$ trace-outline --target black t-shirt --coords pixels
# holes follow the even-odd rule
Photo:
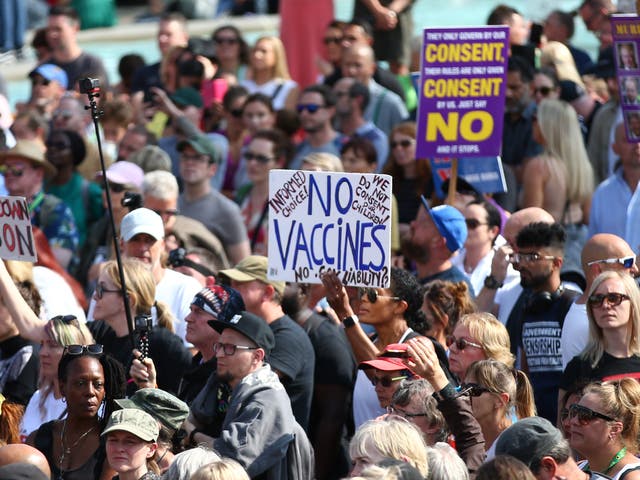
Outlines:
[[[183,375],[191,365],[191,353],[185,348],[181,339],[165,328],[154,326],[149,333],[149,356],[154,362],[157,374],[157,381],[158,387],[175,395],[177,393],[180,381]],[[128,376],[129,369],[133,358],[130,336],[117,337],[114,331],[103,320],[88,322],[87,325],[97,343],[102,344],[105,352],[110,354],[122,363]]]
[[[307,430],[312,399],[315,362],[315,354],[310,340],[305,331],[293,320],[285,315],[270,324],[275,340],[275,347],[267,358],[268,362],[275,371],[280,373],[281,381],[290,398],[294,415],[298,423]]]
[[[206,384],[212,373],[216,371],[217,365],[217,361],[216,356],[206,362],[202,362],[202,356],[199,351],[192,359],[190,368],[184,374],[180,382],[178,392],[178,397],[186,403],[190,405]]]
[[[564,371],[561,382],[561,388],[567,390],[577,383],[593,381],[602,381],[613,380],[626,377],[640,378],[640,356],[635,355],[625,358],[616,358],[604,351],[602,358],[593,369],[587,360],[582,359],[580,356],[575,356],[567,365]]]
[[[37,388],[39,373],[39,349],[36,343],[30,342],[19,336],[15,336],[0,342],[0,392],[8,399],[12,401],[26,406]]]

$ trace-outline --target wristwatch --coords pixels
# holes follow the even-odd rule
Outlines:
[[[499,282],[493,275],[490,275],[485,278],[484,283],[484,287],[488,289],[496,290],[502,287],[503,286],[503,282]]]
[[[345,329],[350,328],[359,323],[359,318],[355,315],[345,317],[342,321],[342,323]]]

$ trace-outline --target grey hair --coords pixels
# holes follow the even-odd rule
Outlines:
[[[176,455],[170,467],[162,476],[162,480],[189,480],[193,474],[203,466],[207,465],[220,459],[219,455],[212,450],[203,446],[199,446],[195,448],[187,450]]]
[[[439,429],[434,437],[436,442],[445,441],[449,433],[448,429],[448,425],[443,415],[437,406],[437,402],[433,396],[434,390],[430,383],[424,379],[413,379],[403,381],[398,389],[394,394],[391,401],[391,405],[405,406],[409,404],[414,397],[417,397],[424,409],[428,423],[432,426],[437,426]]]
[[[151,196],[163,200],[173,199],[178,197],[179,192],[178,183],[174,175],[170,172],[160,170],[151,172],[145,174],[142,188],[143,196]]]
[[[453,448],[449,444],[442,442],[437,442],[431,447],[427,447],[427,455],[429,467],[429,480],[469,480],[469,472],[464,462]]]
[[[570,446],[568,442],[565,438],[561,438],[552,448],[545,452],[539,452],[538,456],[531,458],[529,464],[530,470],[537,476],[541,467],[541,462],[543,457],[550,457],[559,465],[566,463],[572,454]]]

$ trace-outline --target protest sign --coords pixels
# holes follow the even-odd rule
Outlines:
[[[424,41],[421,74],[418,117],[417,156],[423,158],[453,156],[478,157],[498,156],[501,152],[508,45],[508,26],[490,26],[467,28],[429,28],[424,30]]]
[[[504,193],[507,189],[506,182],[500,157],[482,157],[480,158],[462,158],[458,159],[458,176],[463,178],[472,185],[479,193]],[[433,158],[431,162],[435,190],[440,198],[446,197],[447,193],[442,191],[442,183],[451,176],[452,158]]]
[[[389,175],[369,174],[354,174],[285,170],[271,170],[269,180],[269,209],[268,274],[269,278],[296,282],[321,283],[321,273],[328,269],[335,270],[346,285],[359,286],[388,287],[390,279],[391,209],[392,179]]]
[[[6,196],[0,196],[0,258],[7,260],[15,260],[35,262],[37,259],[37,255],[27,202],[24,197]]]
[[[640,141],[640,59],[639,55],[640,37],[640,18],[636,15],[613,15],[611,21],[612,25],[613,47],[617,78],[619,83],[620,101],[628,141],[636,143]]]

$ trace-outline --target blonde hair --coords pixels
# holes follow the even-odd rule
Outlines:
[[[428,476],[428,470],[427,447],[422,434],[414,425],[403,419],[390,417],[384,420],[371,420],[361,425],[350,442],[349,453],[351,458],[366,457],[372,457],[370,452],[377,451],[381,456],[400,460],[405,460],[420,471],[425,478]]]
[[[344,168],[341,159],[335,155],[327,152],[315,152],[309,154],[303,158],[303,164],[305,163],[311,166],[316,167],[321,171],[328,172],[344,172]]]
[[[235,460],[228,458],[222,458],[210,464],[204,466],[197,470],[190,478],[190,480],[249,480],[249,476],[241,465]]]
[[[552,157],[558,160],[565,174],[567,201],[582,203],[592,195],[594,188],[594,173],[585,148],[579,123],[574,109],[566,102],[554,99],[545,99],[539,104],[537,112],[539,128],[546,142],[546,149]]]
[[[640,326],[640,292],[633,278],[626,271],[615,271],[606,271],[597,276],[592,285],[589,291],[589,296],[593,295],[599,286],[604,282],[610,279],[620,279],[624,286],[624,292],[619,292],[628,295],[631,308],[629,321],[631,328],[631,332],[628,336],[629,341],[628,345],[631,355],[640,355],[640,343],[638,337]],[[605,350],[603,329],[598,325],[594,317],[592,305],[587,301],[587,314],[589,321],[589,341],[583,352],[579,355],[583,360],[588,361],[592,368],[596,366],[602,357]]]
[[[173,332],[174,318],[168,306],[163,302],[155,302],[156,285],[154,279],[151,273],[148,269],[141,261],[133,259],[123,259],[122,263],[124,272],[125,283],[127,288],[127,293],[129,297],[130,305],[135,307],[134,315],[147,315],[151,313],[152,306],[156,308],[158,325]],[[103,270],[119,290],[122,287],[116,261],[110,261],[105,263]]]
[[[280,38],[273,36],[264,36],[257,39],[254,45],[254,49],[260,42],[264,41],[270,44],[274,52],[275,60],[275,64],[272,71],[272,78],[290,80],[291,78],[288,67],[286,53],[284,46]]]
[[[552,68],[556,73],[559,80],[569,80],[574,82],[584,88],[584,84],[576,67],[575,62],[571,53],[567,46],[560,42],[553,41],[548,43],[541,49],[540,63],[540,67],[545,67]]]
[[[624,446],[628,449],[630,453],[636,454],[639,450],[640,418],[640,385],[637,380],[630,378],[624,378],[619,380],[600,383],[592,383],[586,386],[582,395],[591,394],[595,395],[600,399],[601,403],[602,413],[614,418],[622,423],[623,427],[620,435]]]
[[[466,373],[467,376],[473,376],[478,384],[497,394],[504,393],[508,395],[509,399],[505,407],[505,416],[509,415],[512,406],[515,406],[517,417],[520,419],[536,415],[536,409],[532,385],[524,372],[509,367],[503,363],[494,359],[487,359],[474,362],[469,367]]]
[[[515,362],[514,356],[511,352],[510,339],[508,332],[505,326],[491,314],[486,312],[476,312],[465,315],[458,321],[458,325],[462,325],[467,327],[472,337],[476,339],[480,343],[487,358],[496,360],[506,365],[507,367],[512,368]]]

